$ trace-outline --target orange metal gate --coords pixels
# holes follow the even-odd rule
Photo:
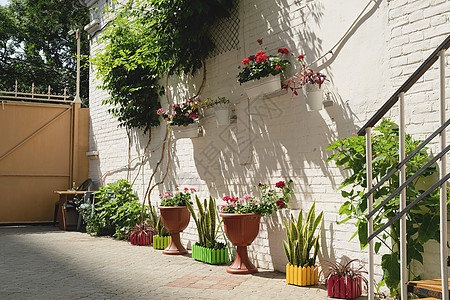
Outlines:
[[[73,181],[77,186],[88,177],[88,159],[85,154],[88,150],[89,110],[85,108],[80,108],[80,104],[51,104],[10,101],[0,101],[0,223],[11,223],[48,222],[53,220],[54,205],[58,198],[54,191],[59,190],[66,190],[72,187]]]

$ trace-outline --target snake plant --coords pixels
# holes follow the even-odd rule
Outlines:
[[[209,199],[209,203],[205,198],[203,205],[197,195],[195,199],[197,206],[198,212],[198,216],[196,216],[192,204],[187,201],[186,203],[189,210],[193,218],[197,228],[199,239],[198,245],[204,247],[212,249],[219,249],[225,247],[225,244],[216,242],[216,239],[221,222],[222,224],[222,219],[217,225],[217,219],[216,204],[215,200],[211,196]]]
[[[303,221],[303,214],[302,209],[299,213],[297,223],[291,214],[290,223],[283,222],[286,228],[287,241],[283,241],[283,245],[286,256],[290,264],[294,266],[304,267],[313,266],[315,265],[317,256],[319,249],[319,235],[314,236],[315,232],[322,220],[323,216],[323,211],[316,218],[315,213],[315,201],[309,211],[305,219]],[[314,251],[312,257],[310,252],[314,246]]]

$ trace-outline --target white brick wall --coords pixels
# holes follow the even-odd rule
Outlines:
[[[327,52],[342,36],[366,4],[356,0],[346,1],[320,0],[312,1],[271,1],[241,0],[240,5],[240,48],[207,60],[207,83],[201,97],[227,96],[236,104],[237,122],[225,128],[216,128],[214,118],[205,119],[203,127],[204,137],[176,140],[173,144],[173,158],[167,182],[154,192],[151,199],[153,205],[158,202],[158,194],[178,184],[197,188],[200,198],[210,196],[221,198],[225,195],[255,192],[254,186],[261,182],[273,184],[279,180],[292,178],[294,182],[295,198],[290,205],[294,209],[308,209],[313,201],[317,200],[317,210],[323,210],[325,215],[322,231],[320,258],[337,259],[345,256],[367,260],[366,252],[360,250],[357,240],[348,241],[355,229],[351,224],[337,225],[339,208],[343,201],[337,189],[346,172],[325,161],[329,154],[324,149],[336,138],[346,137],[357,131],[422,62],[449,34],[450,2],[434,0],[407,0],[377,1],[374,8],[368,11],[340,47],[314,67],[328,75],[330,81],[327,86],[335,105],[318,112],[307,112],[302,96],[298,96],[292,101],[288,95],[248,102],[242,88],[235,81],[241,59],[259,50],[255,39],[264,38],[264,46],[271,53],[282,46],[290,49],[294,55],[305,54],[309,63]],[[91,150],[99,150],[99,160],[91,161],[90,174],[98,183],[104,175],[107,183],[126,177],[128,142],[125,131],[117,127],[117,123],[100,103],[108,94],[96,88],[100,83],[92,73],[90,100],[91,122]],[[408,132],[414,133],[417,138],[423,138],[437,127],[438,91],[437,70],[434,66],[407,95],[408,113]],[[289,215],[289,210],[263,219],[259,236],[249,249],[258,267],[283,270],[286,262],[281,243],[284,238],[282,219]],[[149,155],[134,187],[142,198],[152,169],[160,157],[161,127],[153,131]],[[170,79],[171,95],[180,101],[197,89],[201,81],[201,75],[193,78]],[[148,139],[140,132],[132,131],[132,157],[141,156]],[[197,240],[193,222],[181,237],[189,246]],[[376,271],[377,280],[381,274],[378,255]],[[99,47],[93,39],[92,53]],[[392,118],[398,118],[394,107]],[[135,160],[132,179],[137,169]],[[436,253],[435,246],[429,256]],[[248,110],[251,114],[249,125]]]

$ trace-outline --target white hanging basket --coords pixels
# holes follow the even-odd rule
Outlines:
[[[254,80],[243,83],[242,85],[248,97],[252,99],[266,95],[281,89],[281,83],[280,74],[274,75],[276,76],[270,75],[267,77],[262,78],[258,80]]]
[[[176,139],[187,138],[194,138],[198,137],[199,133],[198,128],[198,123],[196,122],[191,124],[187,126],[172,126],[171,125],[174,136]]]
[[[314,111],[319,110],[323,108],[323,90],[321,86],[320,89],[318,84],[307,84],[303,86],[303,92],[305,96],[306,100],[307,110],[310,111]]]
[[[230,104],[228,103],[219,103],[221,104],[217,104],[214,106],[214,110],[216,118],[217,126],[226,126],[230,124]]]

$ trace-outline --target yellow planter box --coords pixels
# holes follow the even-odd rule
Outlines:
[[[302,267],[293,266],[287,263],[286,268],[286,283],[301,286],[307,286],[314,285],[318,284],[318,269],[316,266]]]

